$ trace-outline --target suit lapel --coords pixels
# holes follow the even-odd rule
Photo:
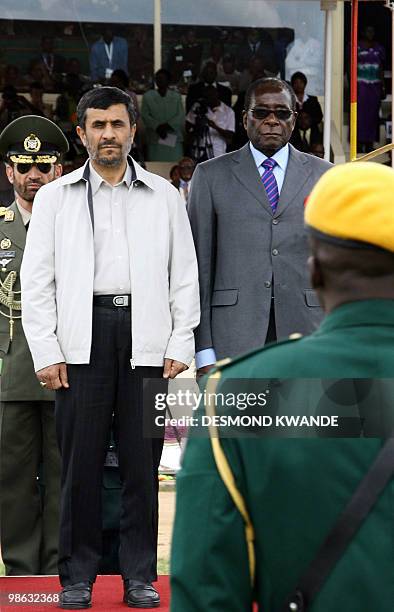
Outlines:
[[[275,217],[280,215],[294,199],[296,199],[299,193],[311,174],[311,169],[307,157],[289,145],[290,150],[288,164],[281,192],[277,209],[274,215]]]
[[[15,201],[8,209],[15,213],[14,220],[9,222],[5,221],[0,225],[0,231],[3,235],[11,240],[11,243],[16,245],[23,250],[25,246],[26,238],[26,229],[23,223],[22,219]],[[12,245],[8,250],[12,250]]]
[[[265,190],[248,144],[246,145],[234,153],[232,157],[233,162],[235,162],[232,169],[234,174],[238,180],[255,198],[262,207],[272,216],[271,208]]]

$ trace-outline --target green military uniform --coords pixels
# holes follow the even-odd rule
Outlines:
[[[337,518],[381,446],[379,439],[236,439],[227,438],[221,442],[249,511],[256,535],[257,600],[263,611],[272,612],[280,611],[281,607]],[[177,612],[237,612],[251,609],[252,593],[243,521],[218,473],[209,439],[190,438],[182,469],[177,478],[177,516],[173,535],[172,578],[172,611]],[[325,319],[319,331],[307,338],[264,349],[224,367],[217,392],[231,379],[296,377],[309,378],[349,378],[392,377],[394,370],[394,301],[377,300],[343,305]],[[391,537],[394,527],[393,499],[394,481],[385,491],[318,596],[312,608],[313,612],[370,612],[391,612],[394,599],[394,583],[392,576],[394,553]]]
[[[171,611],[176,612],[251,612],[253,599],[258,602],[258,609],[265,612],[283,612],[286,599],[292,592],[382,447],[383,439],[376,437],[279,438],[275,436],[226,438],[222,436],[219,443],[229,464],[238,490],[242,496],[255,534],[254,545],[256,568],[254,589],[251,585],[250,558],[245,535],[245,523],[219,473],[212,440],[192,433],[188,442],[182,468],[177,478],[177,507],[173,538],[171,575],[172,589]],[[341,379],[392,379],[394,370],[394,299],[372,299],[345,303],[332,310],[315,333],[308,337],[263,348],[216,369],[206,384],[218,377],[216,393],[236,388],[240,380],[275,379]],[[394,481],[391,479],[316,596],[307,612],[392,612],[394,599],[393,569],[394,565]],[[383,232],[378,238],[369,242],[394,252],[394,203],[393,199],[394,173],[385,167],[376,194],[388,208],[385,228],[371,215],[371,202],[366,202],[368,213],[362,222],[364,234],[356,228],[353,240],[367,240],[368,233]],[[361,178],[349,176],[342,193],[351,188],[358,189]],[[291,415],[294,398],[291,394],[283,402]],[[340,221],[329,214],[331,235]],[[366,172],[365,182],[370,180],[369,169],[361,168],[354,172]],[[333,181],[329,173],[338,172],[336,167],[325,175],[324,181]],[[343,237],[358,223],[352,223],[343,232]],[[316,218],[311,225],[323,231]],[[218,407],[217,413],[222,415],[224,408]],[[388,194],[383,199],[382,188]]]
[[[7,575],[56,574],[60,485],[60,459],[57,446],[54,422],[54,393],[41,387],[36,377],[31,356],[22,328],[21,317],[20,270],[26,239],[26,229],[16,202],[8,208],[0,208],[0,356],[2,360],[1,392],[0,483],[0,535],[3,559]],[[57,126],[48,120],[40,117],[25,116],[13,122],[0,134],[0,151],[9,163],[53,163],[67,148],[67,142]],[[40,150],[33,154],[34,147]]]

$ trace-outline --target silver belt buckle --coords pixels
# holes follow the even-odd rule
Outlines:
[[[118,296],[114,296],[113,301],[114,306],[119,307],[125,307],[129,306],[129,296],[127,295],[120,295]]]

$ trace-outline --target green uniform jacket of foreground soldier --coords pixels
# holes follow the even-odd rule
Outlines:
[[[15,401],[54,401],[55,397],[53,392],[42,388],[39,384],[35,374],[32,359],[22,327],[21,318],[21,310],[13,309],[13,338],[11,343],[9,319],[5,316],[0,315],[0,357],[2,358],[1,397],[2,402]],[[17,206],[15,202],[6,210],[14,214],[7,218],[7,213],[0,216],[0,278],[2,283],[10,282],[9,275],[12,271],[16,272],[15,281],[13,286],[14,294],[14,300],[17,302],[21,300],[20,287],[20,270],[26,239],[26,230]],[[1,303],[0,310],[9,316],[9,308]]]
[[[381,448],[383,441],[379,438],[282,439],[268,438],[222,438],[220,442],[234,475],[236,484],[243,496],[255,530],[256,578],[254,595],[251,586],[244,523],[217,471],[209,437],[199,438],[192,434],[187,446],[182,469],[177,478],[177,510],[173,539],[172,562],[172,594],[171,611],[176,612],[244,612],[251,609],[254,597],[262,612],[281,612],[286,600],[307,568]],[[316,332],[308,337],[261,349],[220,368],[221,376],[216,392],[220,392],[226,382],[234,379],[289,378],[365,378],[392,378],[394,370],[394,301],[375,299],[343,304],[330,313]],[[392,612],[394,604],[394,481],[391,480],[324,584],[308,612]]]
[[[7,575],[39,574],[57,574],[57,551],[60,484],[60,459],[56,441],[53,413],[54,409],[54,392],[41,388],[35,374],[32,359],[22,327],[20,304],[20,270],[26,238],[26,229],[15,201],[9,208],[1,210],[0,223],[0,260],[1,300],[5,300],[8,304],[0,303],[0,330],[0,357],[2,361],[1,382],[1,419],[0,463],[1,513],[0,532]],[[9,305],[12,300],[12,340],[11,340],[10,319],[3,315],[10,315]],[[42,463],[39,474],[36,466]],[[40,488],[35,480],[38,475]],[[37,454],[43,452],[41,459]]]

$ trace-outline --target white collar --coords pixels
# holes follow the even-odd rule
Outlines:
[[[125,183],[128,188],[131,184],[131,170],[129,164],[126,165],[126,169],[123,177],[120,182],[116,185],[111,185],[104,180],[106,179],[100,176],[89,161],[90,173],[90,179],[92,190],[92,194],[95,195],[103,182],[111,187],[115,187],[120,184]]]
[[[287,142],[283,147],[272,156],[272,159],[274,159],[279,167],[285,172],[287,167],[289,156],[289,146]],[[260,167],[267,157],[264,153],[255,148],[251,142],[249,142],[250,149],[255,162],[257,167]]]

